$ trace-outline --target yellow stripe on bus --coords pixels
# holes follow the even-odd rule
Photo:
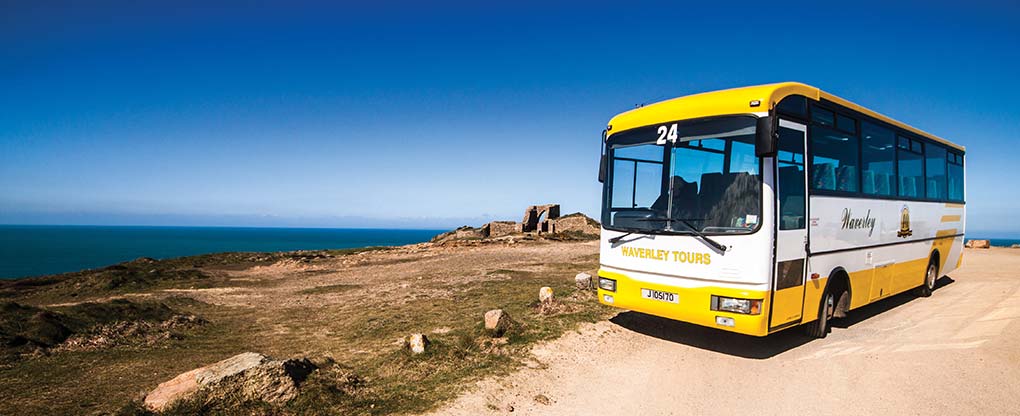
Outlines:
[[[956,222],[960,221],[961,217],[960,215],[945,215],[941,217],[941,222],[943,223],[952,222]]]

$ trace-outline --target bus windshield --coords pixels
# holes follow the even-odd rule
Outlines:
[[[657,233],[691,233],[692,228],[707,234],[727,234],[750,233],[756,230],[761,220],[761,161],[755,154],[754,142],[756,119],[750,116],[728,116],[701,120],[676,122],[638,128],[615,134],[608,139],[609,175],[604,191],[603,223],[607,229],[623,231]]]

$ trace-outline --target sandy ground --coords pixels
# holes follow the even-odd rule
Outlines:
[[[802,414],[1020,414],[1020,249],[966,250],[963,268],[940,280],[939,287],[931,298],[916,298],[906,293],[851,312],[850,317],[834,322],[835,327],[826,339],[808,339],[796,328],[765,338],[747,337],[628,312],[536,348],[534,365],[504,378],[482,380],[473,390],[439,410],[437,414],[466,415],[503,413],[573,415]]]

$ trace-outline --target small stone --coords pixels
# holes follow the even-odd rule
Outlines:
[[[539,394],[533,397],[534,401],[538,403],[543,405],[547,405],[547,406],[551,404],[551,400],[546,396],[542,394]]]
[[[513,406],[508,404],[506,407],[506,411],[508,412],[512,412],[514,411],[514,407]]]
[[[484,318],[485,327],[493,336],[500,337],[504,335],[507,330],[511,327],[513,322],[509,314],[501,309],[494,309],[485,313]]]
[[[582,272],[575,275],[575,285],[578,290],[588,290],[592,288],[592,277],[589,273]]]
[[[549,287],[541,287],[539,294],[539,301],[542,303],[552,302],[554,297],[553,294],[553,290]]]
[[[424,353],[426,349],[430,343],[428,339],[425,335],[420,333],[410,335],[408,339],[407,343],[410,350],[413,354],[419,354]]]

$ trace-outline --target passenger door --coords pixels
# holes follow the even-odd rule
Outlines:
[[[774,273],[773,290],[769,322],[770,330],[787,325],[799,323],[802,317],[805,283],[805,276],[807,231],[807,192],[805,151],[807,127],[803,124],[780,118],[778,145],[776,179],[777,186],[776,217],[778,222],[776,238],[776,269]]]

